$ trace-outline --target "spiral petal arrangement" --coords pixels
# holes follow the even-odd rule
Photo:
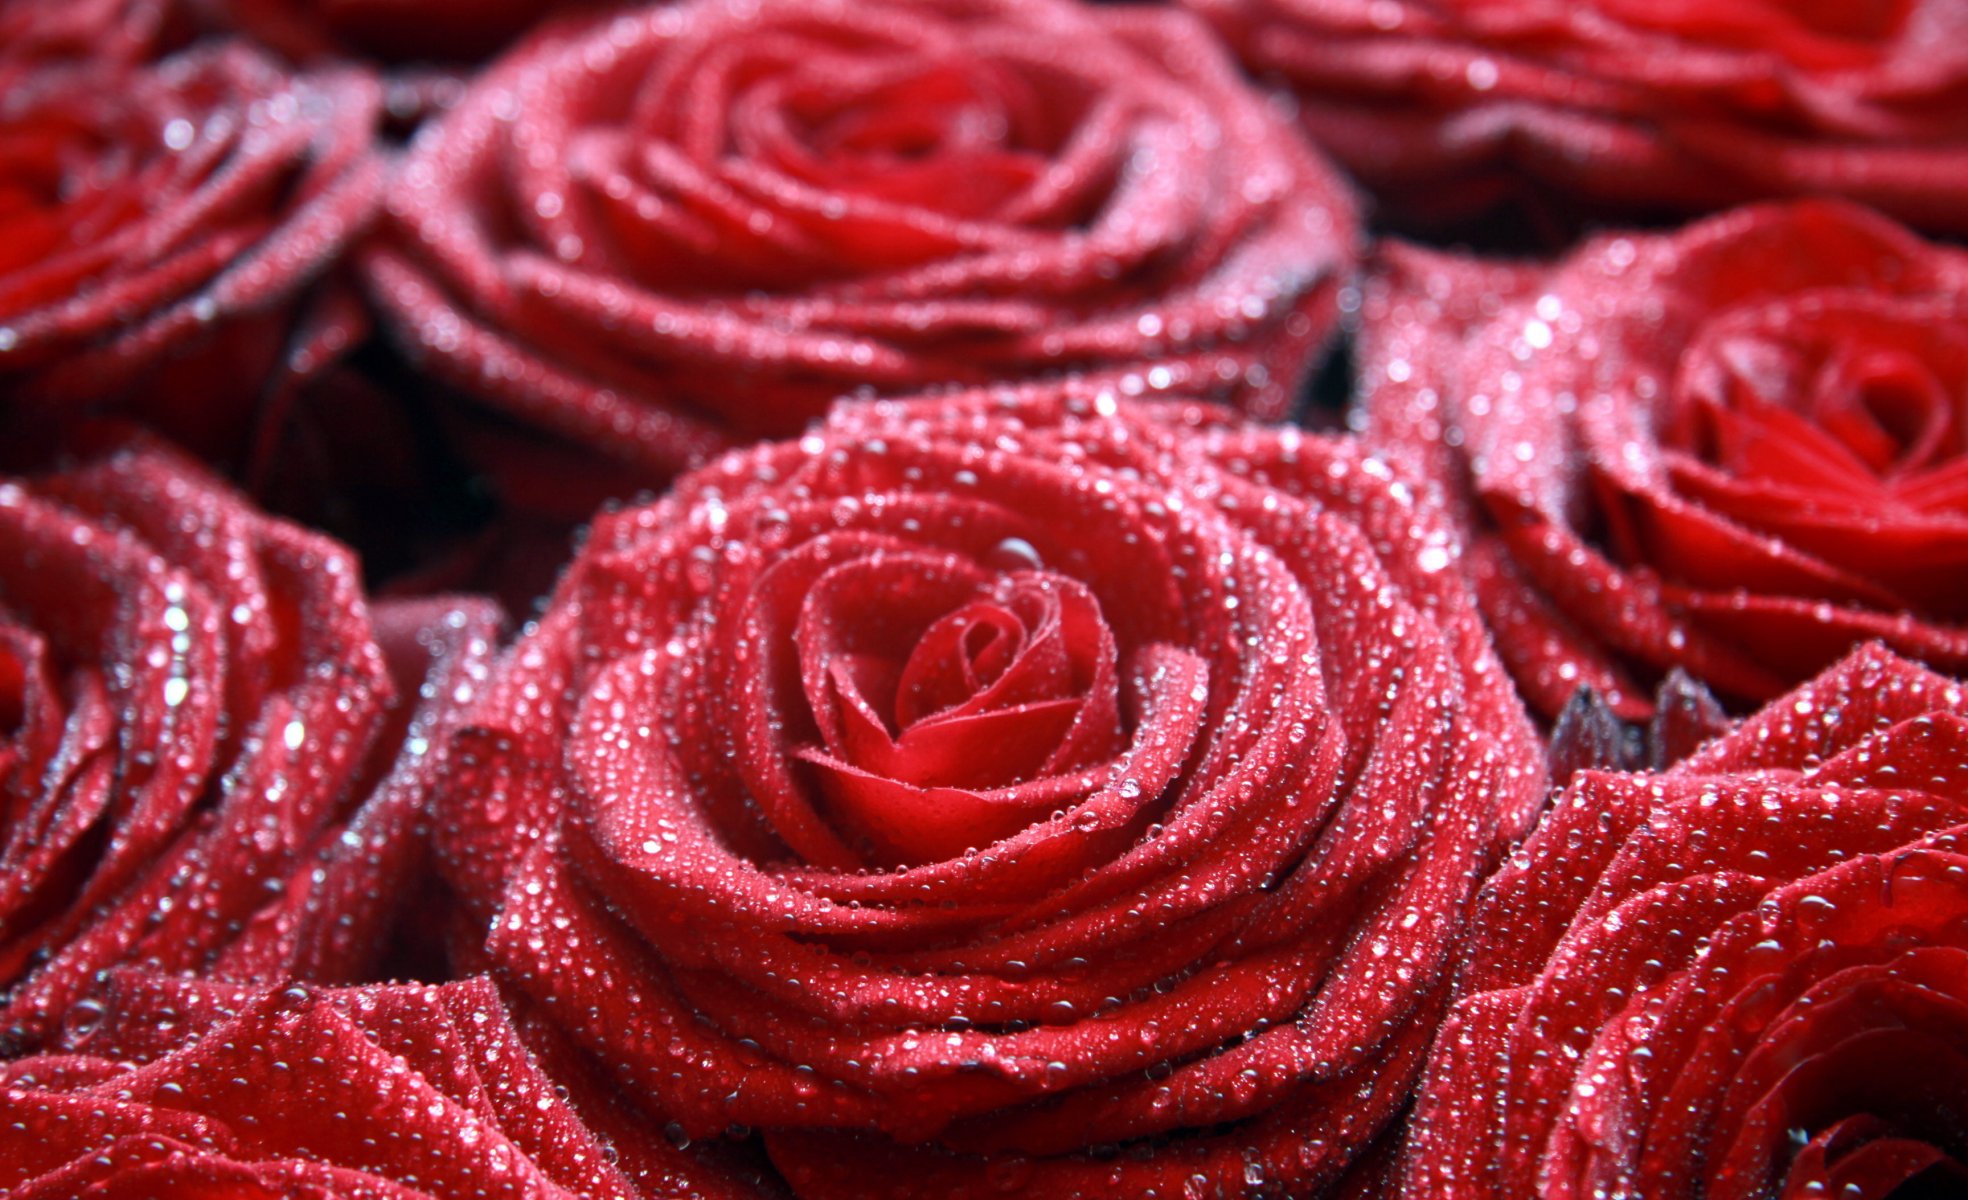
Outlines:
[[[380,101],[380,85],[364,72],[344,68],[294,76],[242,43],[204,45],[149,66],[107,59],[34,71],[0,95],[0,393],[0,433],[37,443],[92,416],[135,417],[209,456],[232,462],[252,453],[255,423],[283,386],[318,369],[355,336],[360,324],[315,287],[377,211],[384,169],[372,146]]]
[[[1017,1185],[1065,1196],[1202,1179],[1300,1190],[1336,1176],[1397,1111],[1427,1043],[1474,877],[1524,821],[1542,783],[1538,752],[1430,519],[1383,466],[1343,444],[1238,422],[1200,406],[1119,409],[1109,392],[1039,388],[846,411],[808,438],[734,455],[684,479],[664,501],[602,518],[537,627],[515,647],[467,720],[440,811],[451,880],[487,920],[486,953],[504,978],[693,1137],[754,1125],[801,1195],[965,1195]]]
[[[1335,293],[1355,255],[1356,221],[1344,186],[1185,15],[1167,10],[1089,8],[1059,0],[935,0],[932,4],[703,0],[548,28],[476,80],[458,109],[420,135],[390,203],[392,237],[368,259],[373,290],[407,344],[433,372],[524,422],[654,472],[700,463],[732,439],[793,435],[838,395],[1089,370],[1127,374],[1130,387],[1226,396],[1262,413],[1284,413],[1336,318]]]
[[[422,861],[424,811],[459,695],[470,695],[500,618],[485,601],[401,601],[367,609],[353,556],[330,541],[256,512],[211,478],[163,452],[137,448],[58,475],[0,483],[0,896],[0,1029],[11,1046],[36,1043],[93,994],[103,970],[124,963],[276,981],[294,973],[330,981],[367,971],[382,951],[392,894]]]
[[[1958,168],[1968,142],[1968,15],[1954,2],[1661,4],[1635,0],[1185,0],[1229,39],[1255,73],[1291,86],[1308,133],[1410,221],[1437,222],[1555,194],[1554,208],[1642,215],[1698,212],[1765,198],[1829,194],[1871,205],[1916,226],[1958,233],[1968,230],[1968,185]]]
[[[1460,515],[1470,570],[1503,653],[1533,706],[1551,715],[1586,684],[1627,714],[1644,714],[1651,680],[1678,666],[1735,701],[1766,701],[1874,637],[1942,670],[1968,670],[1968,309],[1962,303],[1968,256],[1921,240],[1873,213],[1834,203],[1743,209],[1668,235],[1602,237],[1552,267],[1489,264],[1396,247],[1367,308],[1368,439],[1431,478]]]

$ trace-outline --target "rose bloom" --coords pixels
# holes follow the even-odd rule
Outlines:
[[[233,461],[251,452],[255,431],[276,424],[283,397],[360,335],[357,317],[320,285],[324,275],[375,212],[383,171],[371,148],[380,90],[370,76],[345,69],[293,76],[242,43],[216,43],[144,67],[106,59],[44,65],[9,81],[0,95],[0,431],[11,440],[36,441],[85,417],[109,413],[134,416],[208,456]]]
[[[500,618],[483,602],[425,600],[366,608],[354,557],[338,544],[254,512],[236,495],[170,454],[137,448],[61,473],[0,483],[0,1033],[14,1047],[43,1038],[74,1006],[90,1004],[100,971],[123,962],[219,972],[243,978],[346,978],[366,971],[382,951],[393,903],[424,857],[422,827],[429,788],[443,761],[447,715],[482,672]]]
[[[1335,320],[1337,287],[1355,258],[1356,224],[1346,187],[1239,73],[1195,19],[1167,9],[1099,8],[1056,0],[769,0],[762,4],[701,0],[550,28],[478,77],[457,110],[423,130],[391,192],[387,239],[366,261],[374,293],[410,351],[434,374],[528,425],[660,475],[704,460],[732,439],[793,435],[839,395],[866,387],[885,394],[1078,370],[1111,371],[1129,389],[1218,394],[1264,414],[1283,413]]]
[[[1206,405],[1119,405],[1107,391],[1047,387],[848,408],[799,442],[767,444],[686,476],[664,500],[600,516],[544,615],[509,653],[468,717],[439,812],[447,877],[485,921],[484,953],[509,987],[611,1065],[642,1099],[692,1138],[755,1127],[797,1193],[808,1196],[1306,1194],[1338,1176],[1402,1109],[1434,1025],[1468,899],[1542,791],[1541,754],[1436,529],[1409,489],[1350,444],[1237,421]]]
[[[67,1200],[84,1195],[109,1200],[292,1200],[296,1197],[373,1197],[377,1200],[479,1200],[492,1195],[561,1200],[654,1200],[658,1197],[733,1198],[751,1194],[682,1155],[660,1135],[631,1125],[590,1082],[561,1072],[550,1077],[526,1050],[492,987],[482,979],[434,986],[382,985],[334,990],[294,986],[262,991],[119,971],[103,1013],[72,1033],[64,1050],[0,1066],[0,1191],[17,1200]]]
[[[1968,699],[1962,686],[1874,646],[1862,649],[1665,774],[1586,773],[1575,780],[1483,895],[1454,1014],[1438,1038],[1411,1129],[1402,1194],[1416,1199],[1842,1197],[1959,1195],[1968,1182]]]
[[[1551,715],[1584,683],[1628,716],[1644,714],[1653,680],[1677,665],[1734,703],[1762,701],[1822,669],[1867,638],[1950,671],[1968,666],[1968,256],[1924,242],[1878,216],[1837,203],[1745,208],[1667,235],[1599,237],[1554,266],[1496,264],[1392,246],[1366,304],[1362,383],[1368,439],[1436,481],[1472,543],[1467,562],[1502,653],[1535,709]]]
[[[1696,212],[1763,197],[1831,193],[1874,205],[1915,225],[1968,232],[1968,17],[1954,0],[1903,0],[1893,3],[1771,3],[1663,4],[1626,0],[1188,0],[1237,48],[1254,73],[1289,85],[1309,133],[1405,219],[1451,220],[1523,198],[1527,178],[1560,196],[1560,209]]]

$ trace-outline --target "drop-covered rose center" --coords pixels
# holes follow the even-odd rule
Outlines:
[[[735,98],[730,117],[733,137],[744,154],[825,191],[916,207],[970,220],[990,218],[1040,179],[1081,117],[1088,101],[1074,82],[1036,75],[990,57],[898,56],[840,57],[824,54],[802,68],[771,75]]]
[[[821,742],[797,752],[813,769],[836,822],[878,860],[895,863],[936,860],[989,844],[1047,815],[1085,787],[1082,770],[1112,757],[1124,744],[1114,641],[1092,593],[1076,580],[1039,570],[994,575],[955,560],[897,562],[870,558],[839,566],[822,576],[804,603],[797,631],[804,689]]]

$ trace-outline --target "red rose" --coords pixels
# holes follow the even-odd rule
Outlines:
[[[442,764],[448,713],[469,694],[487,658],[498,615],[482,602],[404,602],[366,611],[354,557],[334,543],[258,514],[204,475],[160,452],[132,450],[76,471],[0,484],[0,1011],[0,1028],[13,1043],[37,1040],[93,989],[99,971],[119,963],[216,970],[238,977],[343,978],[360,972],[378,954],[397,887],[420,860],[427,787]]]
[[[627,1123],[594,1091],[565,1073],[549,1077],[526,1051],[492,988],[483,979],[446,985],[240,991],[216,984],[118,974],[106,1012],[70,1052],[25,1059],[0,1067],[0,1191],[17,1200],[65,1200],[84,1195],[110,1200],[293,1200],[297,1197],[374,1197],[378,1200],[476,1200],[493,1195],[559,1200],[639,1200],[643,1197],[736,1197],[749,1194],[681,1155],[660,1136]]]
[[[1167,10],[1094,8],[1058,0],[770,0],[763,4],[699,0],[542,32],[479,78],[456,111],[422,131],[392,194],[390,237],[367,263],[377,299],[430,371],[535,426],[657,473],[702,461],[732,437],[794,434],[838,395],[864,388],[886,393],[1075,370],[1112,371],[1128,388],[1224,394],[1259,412],[1281,414],[1333,322],[1337,285],[1353,260],[1356,224],[1345,187],[1252,88],[1192,18]]]
[[[1625,0],[1184,0],[1211,20],[1257,73],[1282,78],[1299,97],[1301,117],[1313,137],[1400,212],[1421,220],[1461,217],[1520,197],[1526,176],[1566,195],[1563,208],[1693,212],[1764,197],[1832,193],[1873,204],[1912,223],[1958,232],[1968,230],[1968,18],[1955,0],[1907,0],[1893,4],[1787,3],[1671,5]]]
[[[1646,684],[1677,664],[1736,701],[1768,699],[1872,637],[1943,669],[1968,669],[1968,261],[1854,207],[1812,203],[1741,210],[1670,235],[1601,237],[1552,267],[1494,265],[1395,247],[1367,303],[1363,376],[1370,439],[1433,477],[1462,512],[1473,546],[1467,560],[1503,654],[1535,708],[1553,714],[1580,684],[1589,684],[1628,717],[1646,711]]]
[[[209,455],[230,459],[245,452],[254,420],[272,420],[282,387],[331,360],[358,335],[346,310],[325,302],[314,285],[369,219],[380,194],[381,165],[370,149],[380,94],[372,77],[347,70],[292,76],[241,44],[218,44],[139,68],[111,60],[31,70],[0,93],[0,431],[21,438],[105,412],[132,414]]]
[[[1581,774],[1483,895],[1460,1000],[1437,1042],[1411,1132],[1403,1192],[1416,1200],[1545,1197],[1841,1197],[1959,1194],[1968,1183],[1968,711],[1962,686],[1873,647],[1862,650],[1665,775]]]
[[[1174,1194],[1185,1186],[1298,1196],[1337,1176],[1403,1106],[1438,1011],[1464,908],[1493,853],[1519,830],[1542,786],[1538,750],[1431,519],[1383,466],[1345,443],[1235,421],[1204,406],[1116,406],[1113,394],[1036,389],[848,409],[818,433],[721,459],[654,504],[600,516],[538,625],[510,651],[471,715],[440,810],[449,879],[488,922],[487,954],[506,980],[693,1137],[756,1126],[797,1192],[808,1196]]]

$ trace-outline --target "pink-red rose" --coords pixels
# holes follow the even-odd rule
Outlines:
[[[102,970],[128,962],[254,978],[342,979],[364,972],[380,954],[400,891],[421,859],[427,790],[443,761],[449,715],[482,673],[499,615],[483,602],[410,601],[366,608],[354,556],[328,540],[254,512],[237,496],[169,454],[135,449],[62,473],[0,482],[0,1028],[11,1045],[36,1042],[93,993]]]
[[[346,68],[295,76],[241,43],[216,43],[145,66],[106,58],[44,64],[8,80],[0,96],[0,431],[11,441],[40,440],[89,416],[131,415],[210,457],[233,461],[252,453],[296,381],[320,370],[360,335],[360,315],[320,283],[372,216],[381,192],[382,166],[371,150],[381,91],[372,77]]]
[[[687,476],[662,501],[601,516],[538,624],[510,651],[466,721],[439,812],[448,877],[485,921],[484,953],[503,979],[693,1138],[754,1126],[797,1192],[807,1196],[1306,1194],[1337,1177],[1397,1115],[1441,1010],[1467,900],[1542,789],[1539,753],[1433,520],[1384,466],[1349,444],[1237,421],[1207,406],[1119,405],[1111,392],[1039,388],[850,408],[798,442],[762,445]]]
[[[1501,651],[1535,708],[1554,714],[1580,685],[1589,685],[1625,716],[1644,715],[1653,681],[1677,665],[1734,702],[1768,700],[1873,637],[1943,670],[1968,669],[1968,255],[1923,241],[1870,212],[1831,202],[1743,209],[1670,234],[1599,237],[1553,266],[1491,264],[1393,246],[1366,304],[1362,385],[1370,441],[1431,477],[1460,514],[1474,579]]]
[[[794,435],[838,396],[1085,370],[1111,372],[1125,388],[1223,396],[1270,415],[1284,412],[1334,322],[1338,286],[1355,258],[1356,223],[1345,187],[1188,15],[1168,10],[1091,7],[1059,0],[766,0],[696,0],[543,30],[478,78],[456,111],[422,131],[392,191],[388,240],[367,264],[374,292],[407,346],[430,371],[525,423],[659,474],[703,461],[733,439]]]
[[[1407,220],[1454,218],[1522,199],[1531,181],[1557,193],[1562,216],[1586,206],[1629,213],[1694,212],[1766,197],[1832,194],[1871,204],[1917,226],[1968,232],[1968,13],[1954,0],[1688,4],[1616,0],[1186,0],[1219,28],[1256,73],[1288,83],[1310,134]]]
[[[1511,862],[1484,890],[1454,1013],[1438,1038],[1411,1130],[1402,1188],[1411,1200],[1642,1197],[1729,1200],[1958,1195],[1968,1184],[1968,697],[1962,685],[1869,646],[1663,775],[1585,773],[1574,780]]]

